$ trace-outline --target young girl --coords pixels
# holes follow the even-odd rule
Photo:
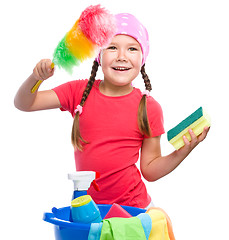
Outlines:
[[[151,89],[150,81],[145,71],[145,63],[149,50],[148,34],[146,28],[131,14],[117,14],[116,18],[117,22],[117,32],[108,46],[102,50],[94,62],[89,80],[82,80],[69,82],[50,90],[31,93],[31,89],[38,80],[46,80],[54,74],[50,60],[42,60],[37,64],[32,73],[19,89],[15,99],[15,106],[22,111],[33,111],[58,108],[69,111],[74,118],[72,133],[72,141],[75,153],[76,170],[100,171],[101,177],[97,181],[100,189],[98,193],[91,187],[88,192],[97,204],[110,204],[115,203],[142,208],[146,208],[151,204],[151,199],[141,178],[141,174],[136,166],[139,156],[139,152],[141,148],[140,169],[144,178],[149,181],[155,181],[173,171],[207,135],[209,128],[205,128],[202,134],[197,137],[190,129],[189,132],[192,138],[190,143],[184,135],[183,139],[185,146],[179,150],[173,152],[167,156],[161,156],[160,137],[164,132],[162,111],[158,102],[148,94]],[[131,84],[141,71],[146,90],[142,93],[139,89],[134,88]],[[104,75],[104,80],[95,80],[97,70],[100,65]]]

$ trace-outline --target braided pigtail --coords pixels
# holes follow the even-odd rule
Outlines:
[[[141,99],[140,104],[139,102],[138,113],[138,125],[141,133],[144,134],[149,137],[151,136],[151,131],[148,119],[147,112],[147,98],[146,94],[144,94]],[[145,89],[149,91],[153,90],[152,89],[150,81],[147,74],[146,75],[145,68],[145,64],[144,64],[141,69],[142,78],[143,78],[145,85]]]
[[[88,142],[81,137],[79,126],[79,119],[80,111],[77,111],[74,118],[72,129],[71,140],[73,145],[75,149],[77,149],[81,151],[83,150],[83,147],[81,143],[82,142],[87,144]],[[95,60],[93,63],[92,69],[91,71],[91,75],[88,82],[83,94],[81,101],[79,105],[82,107],[83,107],[88,96],[91,90],[94,83],[98,68],[99,65],[97,61]]]

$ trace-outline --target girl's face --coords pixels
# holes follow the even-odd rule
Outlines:
[[[112,40],[112,41],[107,48],[102,50],[101,57],[101,65],[104,76],[104,80],[115,86],[122,86],[131,85],[131,83],[138,75],[140,71],[142,64],[142,53],[140,44],[133,38],[129,36],[125,35],[116,35]]]

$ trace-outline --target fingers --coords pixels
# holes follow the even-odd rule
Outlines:
[[[198,145],[198,141],[197,137],[193,131],[191,130],[193,129],[189,129],[188,131],[190,135],[191,139],[190,142],[188,139],[184,134],[183,138],[186,149],[187,147],[190,151],[191,150],[197,146]]]
[[[183,135],[183,138],[185,146],[191,150],[195,148],[199,143],[203,141],[206,137],[210,128],[211,127],[205,127],[202,133],[198,136],[196,136],[192,129],[189,129],[188,131],[190,135],[191,139],[190,142],[185,135],[184,137]]]
[[[188,130],[191,137],[191,142],[193,146],[194,146],[198,145],[199,141],[198,143],[198,138],[197,137],[193,131],[194,130],[190,129]]]
[[[40,61],[36,66],[33,71],[34,74],[37,80],[45,80],[50,77],[54,74],[54,69],[52,69],[51,65],[52,63],[50,59],[44,59]]]
[[[210,127],[205,127],[201,135],[199,135],[198,140],[200,142],[202,142],[206,137],[210,129]]]

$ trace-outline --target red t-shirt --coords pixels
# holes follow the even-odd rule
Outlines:
[[[75,162],[77,171],[98,171],[101,175],[97,182],[100,188],[100,192],[96,192],[91,186],[88,192],[97,204],[109,204],[116,203],[123,205],[145,208],[150,203],[151,199],[141,178],[140,172],[135,164],[139,158],[139,151],[142,145],[142,142],[145,136],[140,133],[138,126],[137,117],[138,107],[142,96],[140,90],[135,87],[131,93],[118,97],[112,97],[103,95],[99,89],[100,80],[96,80],[88,97],[83,108],[83,112],[80,116],[79,121],[81,136],[90,144],[84,144],[84,151],[75,151]],[[57,95],[63,109],[69,111],[74,117],[74,111],[80,101],[88,80],[77,80],[62,85],[53,89]],[[152,97],[147,97],[147,113],[153,137],[158,136],[164,133],[162,108]]]

